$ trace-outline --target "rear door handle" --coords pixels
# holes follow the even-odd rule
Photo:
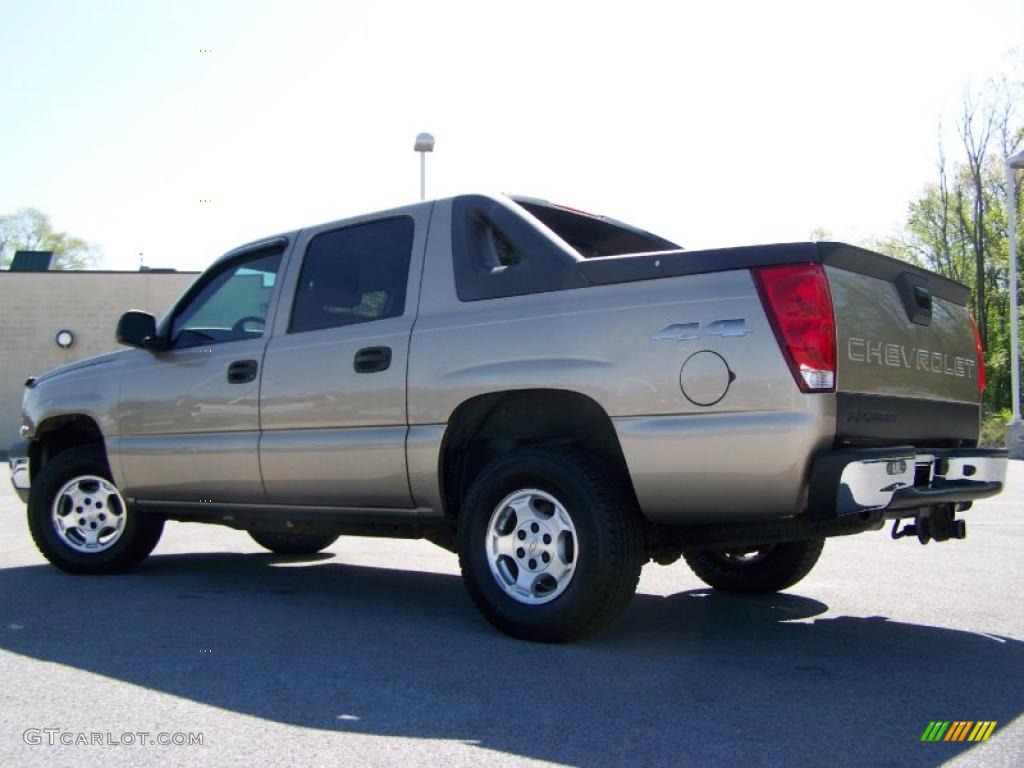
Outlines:
[[[227,376],[229,383],[244,383],[252,381],[256,378],[258,367],[257,361],[253,360],[243,360],[232,362],[229,366]]]
[[[390,347],[370,347],[359,350],[356,354],[354,361],[354,370],[358,373],[370,373],[383,371],[389,368],[391,362],[392,352]]]

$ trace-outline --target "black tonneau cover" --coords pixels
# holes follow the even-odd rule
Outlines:
[[[793,263],[818,263],[893,282],[903,273],[909,273],[925,282],[932,295],[966,306],[970,290],[964,285],[914,265],[848,244],[836,242],[798,242],[694,251],[671,251],[593,258],[578,262],[577,269],[593,284],[609,284]]]

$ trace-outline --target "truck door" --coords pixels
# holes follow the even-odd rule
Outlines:
[[[121,377],[119,455],[128,497],[143,500],[183,502],[260,503],[265,502],[258,464],[260,370],[276,297],[275,288],[285,246],[285,240],[245,251],[218,263],[196,281],[173,311],[167,322],[168,348],[134,356]]]
[[[408,481],[405,448],[407,431],[406,382],[409,342],[416,311],[429,207],[415,206],[409,213],[315,228],[301,233],[283,288],[285,292],[265,358],[260,395],[260,466],[269,504],[361,508],[411,508],[413,504]]]

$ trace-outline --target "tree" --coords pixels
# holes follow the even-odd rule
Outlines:
[[[989,103],[981,103],[969,92],[964,98],[959,130],[967,161],[960,168],[961,175],[967,178],[956,187],[957,200],[955,205],[960,231],[968,235],[974,260],[974,292],[975,314],[983,347],[988,347],[988,333],[986,295],[987,291],[986,264],[989,242],[986,231],[986,211],[991,208],[991,202],[988,198],[984,176],[990,161],[989,144],[996,121],[997,106]]]
[[[54,256],[51,268],[58,269],[78,269],[90,266],[98,259],[98,252],[96,247],[81,239],[64,232],[54,231],[49,218],[39,210],[32,208],[23,208],[10,215],[0,215],[0,267],[6,268],[17,251],[21,250],[52,251]]]
[[[1024,94],[1024,75],[1016,79],[1008,77],[987,83],[982,90],[965,95],[958,123],[962,157],[949,164],[940,138],[936,182],[926,185],[919,196],[909,204],[907,218],[902,231],[892,238],[872,244],[876,249],[918,264],[971,286],[970,309],[977,322],[988,369],[988,385],[985,398],[990,411],[1010,406],[1010,347],[1007,230],[1008,216],[1003,159],[1024,146],[1024,120],[1017,110]]]

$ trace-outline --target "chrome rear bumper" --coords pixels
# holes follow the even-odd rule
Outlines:
[[[831,452],[817,456],[812,467],[808,505],[812,517],[820,519],[882,510],[892,517],[900,517],[900,510],[913,510],[933,505],[968,502],[1000,493],[1006,480],[1007,451],[999,449],[919,449],[912,446],[857,449]]]

